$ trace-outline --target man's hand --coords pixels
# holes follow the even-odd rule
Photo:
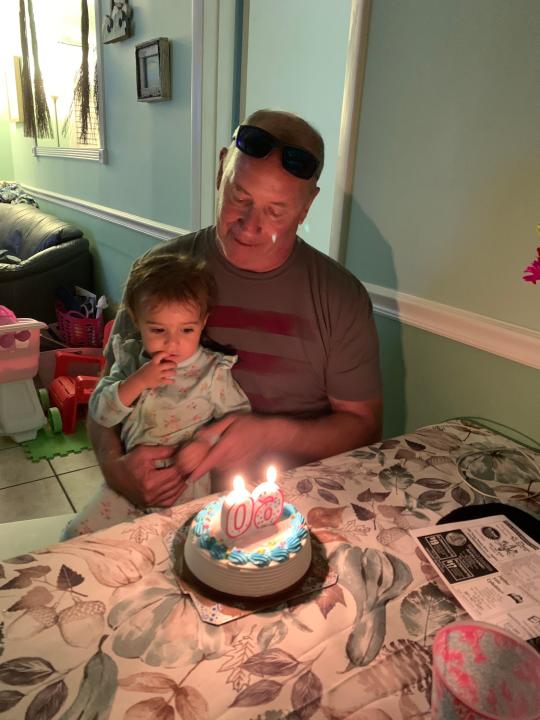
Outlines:
[[[116,460],[117,465],[114,485],[109,482],[113,489],[127,497],[137,507],[171,506],[185,489],[186,485],[174,463],[168,467],[156,468],[156,461],[170,460],[176,451],[176,446],[154,446],[140,445]]]
[[[229,470],[244,471],[255,463],[268,450],[273,450],[275,445],[275,431],[280,420],[276,418],[265,418],[252,414],[243,413],[238,415],[229,415],[217,421],[208,427],[207,431],[220,438],[209,450],[198,466],[193,470],[189,478],[190,482],[199,478],[212,469],[223,471]]]
[[[203,440],[196,439],[191,442],[180,449],[176,456],[175,463],[178,470],[181,476],[185,477],[189,475],[200,465],[212,446],[211,443]]]

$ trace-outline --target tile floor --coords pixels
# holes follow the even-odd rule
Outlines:
[[[0,437],[0,523],[44,517],[62,515],[79,511],[95,492],[102,481],[102,476],[93,451],[88,450],[34,463],[28,459],[21,448],[9,438]]]

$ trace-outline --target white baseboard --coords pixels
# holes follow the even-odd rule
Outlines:
[[[369,283],[364,283],[372,299],[374,310],[377,314],[392,318],[400,322],[450,339],[536,369],[540,369],[540,332],[478,314]]]
[[[77,198],[46,190],[29,186],[23,185],[24,189],[36,198],[51,202],[107,221],[161,240],[167,240],[189,233],[193,231],[161,223],[139,216]]]

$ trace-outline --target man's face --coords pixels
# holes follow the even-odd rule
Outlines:
[[[280,150],[274,150],[266,159],[251,158],[237,150],[228,149],[228,153],[235,153],[225,164],[223,150],[218,181],[217,233],[223,255],[236,267],[257,272],[265,272],[280,266],[289,256],[294,245],[298,226],[304,221],[310,206],[318,191],[312,182],[297,178],[282,168]]]
[[[151,356],[159,352],[166,352],[169,360],[178,363],[189,358],[195,353],[199,346],[201,334],[205,324],[206,318],[201,318],[199,306],[189,303],[164,303],[156,304],[149,300],[145,301],[143,297],[138,304],[136,322],[146,352]]]

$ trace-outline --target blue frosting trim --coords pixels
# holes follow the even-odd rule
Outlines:
[[[202,535],[203,531],[204,520],[206,516],[206,508],[201,509],[195,517],[193,531],[196,536],[199,537]]]
[[[282,546],[271,548],[263,548],[261,552],[246,553],[238,548],[233,548],[230,552],[225,544],[218,543],[214,537],[210,536],[209,530],[211,521],[215,514],[221,511],[224,498],[220,498],[199,511],[194,520],[193,532],[198,538],[199,547],[208,551],[213,559],[219,560],[226,559],[234,565],[241,565],[250,564],[260,567],[266,566],[272,562],[285,562],[290,556],[299,552],[302,546],[302,541],[308,534],[306,522],[302,514],[298,512],[294,505],[285,502],[281,519],[291,519],[290,535]]]
[[[216,543],[210,548],[210,553],[213,558],[217,560],[225,559],[227,550],[225,546],[217,543]]]
[[[286,542],[286,548],[290,553],[294,553],[299,552],[301,546],[301,542],[297,536],[293,536],[288,538]]]
[[[217,543],[214,537],[210,537],[208,533],[203,533],[199,539],[199,544],[201,548],[209,550]]]
[[[284,548],[274,548],[269,552],[271,560],[278,562],[282,562],[286,561],[289,557],[290,553]]]
[[[229,555],[227,559],[232,563],[238,565],[248,564],[249,559],[248,555],[244,552],[236,548],[234,548]]]

